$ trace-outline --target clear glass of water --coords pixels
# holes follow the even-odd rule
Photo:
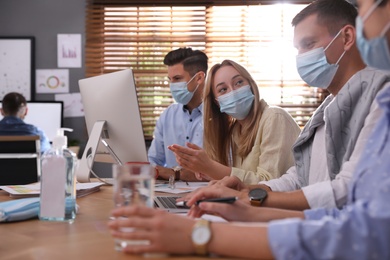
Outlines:
[[[114,203],[115,207],[134,205],[144,205],[148,207],[154,207],[154,168],[148,163],[136,162],[134,163],[128,163],[124,165],[113,165],[114,191]],[[133,240],[115,239],[115,249],[119,251],[128,246],[135,245],[146,245],[150,242],[146,240]],[[134,228],[128,227],[120,230],[124,232],[133,232]]]

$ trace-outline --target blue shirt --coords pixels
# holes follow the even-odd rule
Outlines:
[[[0,135],[4,136],[5,135],[15,136],[24,135],[37,135],[40,137],[41,153],[43,153],[48,150],[51,146],[49,140],[42,130],[30,124],[26,124],[23,120],[17,117],[13,116],[5,116],[0,122]]]
[[[367,143],[359,163],[355,171],[349,189],[347,205],[342,210],[334,209],[329,210],[323,209],[305,210],[305,220],[289,219],[271,222],[269,226],[269,240],[274,256],[279,259],[390,259],[390,124],[390,88],[385,88],[378,96],[377,101],[384,112]]]
[[[176,158],[172,151],[167,148],[169,145],[176,144],[184,146],[186,142],[190,142],[202,147],[203,145],[203,124],[202,120],[203,104],[192,110],[191,115],[189,112],[182,104],[174,103],[169,106],[161,115],[156,124],[154,132],[154,138],[148,151],[148,156],[149,162],[153,165],[157,165],[170,168],[178,165],[176,161]]]

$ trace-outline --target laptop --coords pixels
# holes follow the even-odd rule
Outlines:
[[[181,207],[182,206],[176,206],[176,199],[180,197],[174,196],[156,196],[154,199],[154,206],[157,208],[163,209],[169,212],[176,213],[184,213],[188,212],[189,208],[185,206]],[[102,139],[101,141],[104,145],[111,155],[119,165],[123,165],[123,164],[119,158],[115,153],[106,140]],[[106,178],[101,180],[107,184],[113,184],[113,179],[111,178]]]
[[[156,208],[158,208],[166,210],[169,212],[176,213],[184,213],[188,212],[189,208],[185,206],[181,207],[182,206],[176,206],[176,199],[180,197],[176,196],[155,196],[154,200],[154,204]],[[102,139],[101,141],[107,149],[111,155],[119,165],[123,165],[123,164],[119,158],[110,146],[108,142]],[[113,184],[113,179],[111,178],[104,178],[106,179],[101,180],[108,184]]]
[[[186,213],[189,211],[189,207],[183,206],[176,206],[176,199],[180,197],[177,196],[155,196],[154,202],[156,208],[162,209],[172,213]]]

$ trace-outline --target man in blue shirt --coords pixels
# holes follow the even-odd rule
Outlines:
[[[202,96],[208,65],[208,57],[203,52],[189,48],[179,48],[168,53],[164,59],[164,64],[168,66],[168,77],[170,81],[170,89],[173,97],[177,103],[171,104],[161,115],[156,124],[154,132],[154,138],[148,151],[148,158],[150,163],[156,166],[160,178],[167,179],[172,175],[177,179],[188,181],[197,180],[193,173],[178,167],[174,154],[167,148],[169,145],[176,144],[184,146],[186,142],[190,142],[202,147],[203,141],[202,106]]]
[[[48,139],[42,130],[30,124],[26,124],[23,120],[27,114],[28,110],[27,104],[26,100],[23,95],[15,92],[12,92],[5,95],[2,101],[2,107],[1,112],[4,117],[0,122],[0,135],[4,136],[8,135],[12,136],[19,135],[38,135],[40,138],[40,142],[41,146],[40,149],[42,154],[51,147]]]

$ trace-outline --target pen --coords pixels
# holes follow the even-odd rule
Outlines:
[[[199,200],[196,203],[196,205],[198,205],[203,202],[207,202],[222,203],[226,203],[231,204],[238,200],[238,197],[223,197],[221,198],[215,198]],[[176,203],[176,206],[184,207],[187,206],[186,203],[186,201],[181,201]]]

